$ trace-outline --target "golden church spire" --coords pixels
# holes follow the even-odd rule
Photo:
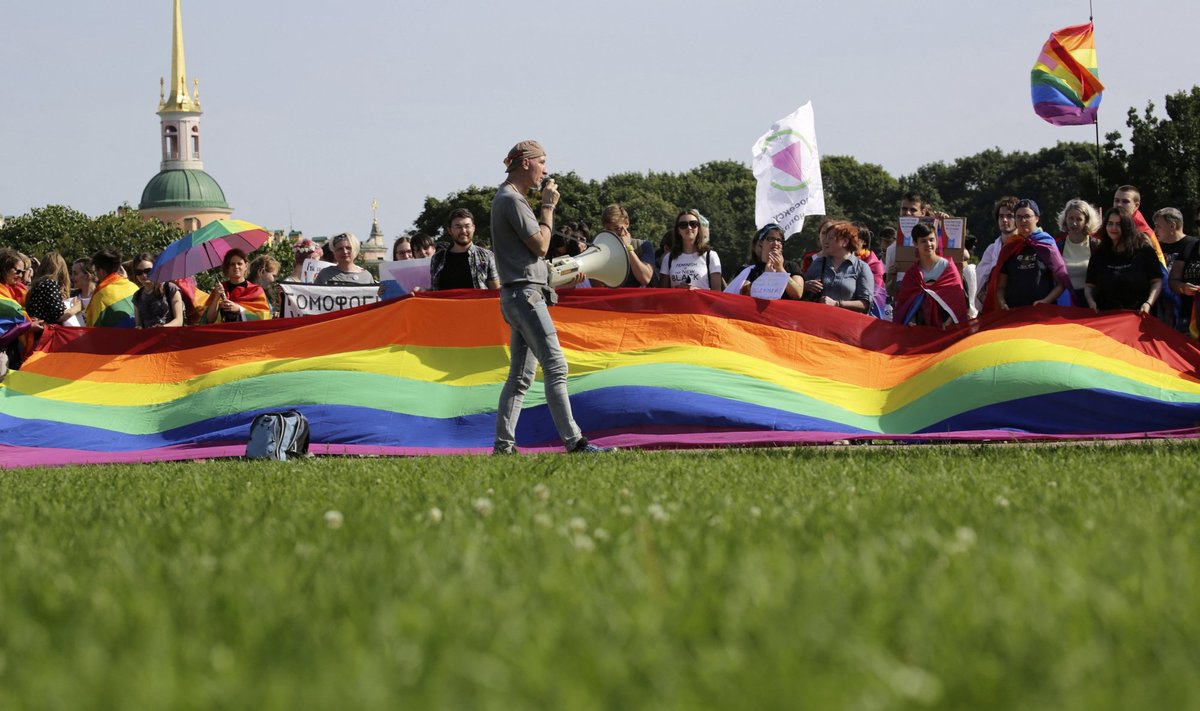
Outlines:
[[[174,14],[172,48],[171,74],[166,97],[160,101],[159,111],[188,112],[200,112],[200,107],[197,95],[189,96],[188,89],[180,0],[174,0]]]

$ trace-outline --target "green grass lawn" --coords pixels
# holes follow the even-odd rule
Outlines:
[[[315,459],[293,463],[210,462],[0,472],[0,709],[357,708],[813,708],[1179,709],[1200,707],[1200,568],[1196,442],[1124,447],[890,447],[486,458]]]

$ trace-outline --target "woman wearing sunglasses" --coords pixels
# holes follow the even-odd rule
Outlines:
[[[747,264],[750,269],[741,290],[743,294],[749,295],[753,282],[767,272],[788,273],[783,256],[783,246],[785,238],[782,229],[778,224],[770,223],[759,230],[753,239]],[[781,298],[786,299],[799,300],[803,299],[804,282],[802,277],[796,274],[791,274]]]
[[[136,328],[177,327],[184,325],[184,305],[180,289],[173,283],[158,283],[151,280],[149,276],[154,264],[154,256],[147,253],[141,253],[131,263],[130,276],[139,289],[133,296]]]
[[[723,290],[724,286],[719,255],[708,246],[709,235],[707,226],[702,223],[700,213],[694,208],[682,211],[677,217],[670,251],[663,256],[660,268],[660,286],[664,288],[674,288]]]
[[[2,379],[9,369],[18,369],[22,359],[32,346],[32,331],[41,329],[41,322],[31,321],[25,310],[25,302],[27,294],[25,279],[27,268],[22,255],[12,249],[0,249],[0,379]]]

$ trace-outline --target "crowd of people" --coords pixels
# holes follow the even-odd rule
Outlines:
[[[995,201],[996,236],[976,264],[972,258],[976,238],[968,236],[957,259],[950,256],[936,220],[947,218],[913,192],[901,196],[899,216],[922,218],[906,236],[892,226],[882,229],[878,242],[865,224],[826,218],[819,229],[819,247],[799,260],[785,260],[782,249],[787,238],[779,224],[767,224],[750,237],[741,275],[731,290],[750,295],[754,283],[768,273],[787,274],[779,298],[808,301],[906,324],[946,328],[992,311],[1058,303],[1102,310],[1131,310],[1154,316],[1181,332],[1197,336],[1193,305],[1200,290],[1200,240],[1184,234],[1182,212],[1172,206],[1157,210],[1149,223],[1141,213],[1137,188],[1123,185],[1115,194],[1112,206],[1103,210],[1082,199],[1072,199],[1046,220],[1036,200],[1007,195]],[[54,250],[37,259],[0,247],[0,377],[31,351],[47,324],[141,328],[179,327],[190,324],[264,319],[279,315],[280,262],[266,253],[253,259],[236,248],[220,264],[221,281],[207,294],[197,288],[194,278],[162,283],[150,279],[156,255],[141,253],[128,260],[107,249],[69,263]],[[635,238],[630,232],[630,215],[621,205],[612,204],[598,217],[603,230],[621,239],[630,268],[623,288],[649,287],[726,290],[721,254],[711,247],[708,220],[695,208],[680,209],[669,232],[656,240]],[[441,241],[422,233],[403,235],[392,245],[392,260],[430,259],[430,289],[502,289],[496,253],[475,242],[476,217],[464,207],[450,212]],[[351,232],[334,235],[322,247],[304,238],[294,244],[295,267],[287,279],[302,282],[305,259],[331,262],[310,281],[318,285],[366,285],[378,283],[374,275],[357,263],[360,244]],[[549,231],[544,259],[580,255],[594,237],[586,223],[574,222]],[[911,246],[909,266],[899,274],[897,254]],[[560,289],[599,286],[583,278]],[[1053,236],[1042,226],[1052,221]]]

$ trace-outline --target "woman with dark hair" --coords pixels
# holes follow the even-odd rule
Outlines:
[[[245,252],[236,248],[226,253],[221,267],[225,280],[217,285],[209,295],[201,323],[212,323],[238,321],[265,320],[270,318],[270,308],[263,288],[247,280],[248,264]]]
[[[691,208],[678,213],[675,223],[675,229],[669,252],[664,255],[660,268],[660,287],[667,288],[704,289],[720,291],[724,286],[719,255],[709,247],[709,231],[698,210]]]
[[[411,251],[413,259],[431,258],[436,252],[437,248],[435,240],[429,235],[422,233],[417,233],[411,237]]]
[[[130,262],[129,273],[132,281],[139,286],[139,290],[134,294],[133,298],[136,327],[141,329],[157,327],[179,327],[184,325],[184,302],[179,287],[173,283],[158,283],[148,278],[154,266],[155,256],[148,253],[141,253]]]
[[[821,234],[821,251],[813,259],[804,276],[804,290],[807,297],[820,303],[860,313],[869,312],[873,293],[874,277],[868,265],[856,255],[861,248],[858,229],[848,222],[836,222],[827,226]]]
[[[783,246],[785,239],[782,229],[778,224],[770,223],[760,229],[752,239],[747,264],[749,270],[741,290],[742,294],[749,295],[753,282],[767,272],[789,273],[783,257]],[[781,298],[786,299],[799,300],[803,299],[804,279],[797,274],[790,274]]]
[[[52,250],[45,254],[34,277],[34,281],[26,299],[26,310],[32,318],[39,319],[49,324],[64,324],[83,310],[83,305],[78,297],[71,297],[70,292],[71,276],[65,261],[58,252]]]
[[[1094,311],[1120,309],[1149,313],[1160,295],[1162,287],[1162,267],[1153,248],[1146,237],[1139,234],[1131,218],[1115,207],[1106,211],[1100,245],[1089,261],[1084,292],[1087,303]]]
[[[394,242],[392,248],[392,261],[400,261],[413,259],[412,242],[410,235],[400,235]]]

